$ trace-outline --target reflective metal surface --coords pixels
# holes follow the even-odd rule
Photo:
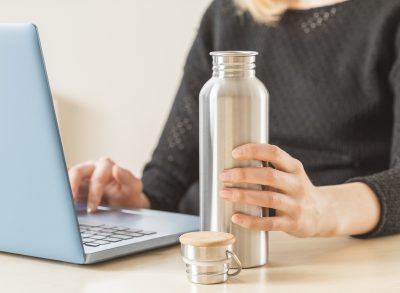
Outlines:
[[[230,152],[237,146],[247,143],[268,143],[268,114],[269,96],[265,87],[255,76],[255,60],[256,52],[240,52],[220,52],[210,53],[213,57],[213,76],[203,87],[200,93],[200,201],[201,229],[206,230],[228,232],[234,234],[237,240],[233,248],[241,261],[244,268],[259,266],[266,264],[267,260],[267,233],[262,231],[254,231],[241,228],[231,222],[231,216],[237,212],[260,217],[267,215],[267,211],[259,207],[241,204],[232,204],[221,199],[218,193],[224,186],[219,179],[219,174],[225,169],[236,167],[253,166],[261,167],[264,163],[257,161],[234,161]],[[239,184],[241,188],[261,190],[262,186],[253,184]]]
[[[200,247],[182,244],[181,251],[183,259],[186,264],[186,270],[188,278],[191,282],[201,284],[213,284],[225,282],[230,276],[234,276],[240,273],[241,269],[241,264],[236,255],[232,251],[232,245],[227,245],[215,247]],[[229,272],[232,267],[231,263],[232,263],[239,268],[232,273]]]

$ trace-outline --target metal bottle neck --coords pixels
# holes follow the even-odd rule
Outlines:
[[[255,61],[257,52],[247,51],[217,51],[209,53],[212,57],[213,61],[213,77],[220,78],[249,78],[255,76]]]

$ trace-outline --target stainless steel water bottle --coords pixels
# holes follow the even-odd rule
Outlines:
[[[237,161],[232,158],[232,151],[235,147],[248,143],[268,143],[268,121],[269,95],[264,85],[255,75],[255,59],[258,52],[238,51],[221,51],[209,53],[213,60],[213,73],[211,78],[203,87],[200,93],[200,115],[199,119],[200,149],[200,202],[201,230],[206,230],[232,233],[237,238],[233,249],[242,263],[243,268],[249,268],[263,265],[267,263],[268,247],[268,232],[245,229],[231,222],[231,216],[237,212],[259,217],[268,216],[268,211],[260,207],[242,204],[233,204],[220,198],[219,191],[224,188],[224,184],[219,180],[220,173],[225,169],[250,166],[263,167],[265,162],[255,161]],[[250,184],[239,184],[234,187],[259,190],[263,189],[262,185]]]

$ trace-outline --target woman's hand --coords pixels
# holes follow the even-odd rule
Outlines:
[[[110,158],[102,158],[95,162],[86,162],[72,167],[68,170],[73,197],[75,202],[88,201],[88,212],[95,212],[98,206],[102,202],[112,207],[129,208],[150,208],[150,203],[148,199],[143,193],[143,185],[141,180],[133,175],[131,172],[117,165]]]
[[[276,217],[255,217],[238,213],[232,216],[232,222],[249,229],[272,231],[283,231],[299,237],[324,236],[335,235],[336,223],[335,214],[330,210],[330,203],[323,195],[318,187],[314,186],[308,177],[301,162],[290,155],[275,145],[263,144],[246,144],[234,149],[232,153],[234,160],[257,160],[271,163],[276,169],[269,167],[259,167],[237,168],[226,170],[219,177],[225,183],[245,183],[258,184],[269,187],[269,190],[260,191],[236,188],[224,188],[219,195],[226,200],[238,203],[247,204],[276,209]]]

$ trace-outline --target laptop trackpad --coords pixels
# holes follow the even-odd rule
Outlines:
[[[110,224],[122,226],[133,227],[139,227],[144,228],[149,225],[146,220],[149,217],[140,213],[125,213],[120,210],[115,210],[103,207],[100,206],[95,213],[87,213],[85,204],[79,204],[75,206],[78,219],[80,223],[97,224]]]
[[[106,207],[100,206],[95,213],[90,214],[86,212],[86,204],[77,204],[75,207],[79,222],[82,224],[102,224],[111,225],[134,228],[159,232],[162,231],[166,233],[170,233],[175,234],[183,231],[196,230],[197,228],[193,229],[192,226],[198,226],[197,224],[198,220],[183,218],[183,216],[179,214],[161,212],[159,211],[134,209],[130,210],[125,210],[111,209]]]

